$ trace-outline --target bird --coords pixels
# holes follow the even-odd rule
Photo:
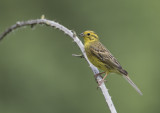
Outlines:
[[[95,77],[102,74],[103,73],[105,73],[105,75],[101,81],[100,81],[99,85],[101,85],[105,80],[105,79],[109,73],[116,73],[122,75],[130,84],[140,95],[143,95],[139,88],[138,88],[130,78],[127,71],[123,69],[119,62],[117,60],[111,53],[100,41],[98,36],[95,32],[90,30],[87,30],[80,34],[80,35],[84,40],[84,48],[87,56],[90,62],[99,69],[103,71],[105,71],[104,72],[96,74]]]

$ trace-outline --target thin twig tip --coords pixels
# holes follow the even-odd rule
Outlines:
[[[41,15],[41,19],[45,19],[45,15],[43,15],[45,14]]]

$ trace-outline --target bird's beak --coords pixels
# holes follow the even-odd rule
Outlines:
[[[82,34],[79,34],[79,36],[84,37],[84,33],[80,33]]]

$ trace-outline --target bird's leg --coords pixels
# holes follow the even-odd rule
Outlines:
[[[101,76],[103,78],[101,75],[102,74],[106,72],[100,72],[102,73],[98,73],[94,75],[94,76],[96,80],[97,76]]]
[[[98,79],[97,81],[97,76],[101,76],[99,77],[104,78],[100,75],[106,72],[100,72],[102,73],[98,73],[94,75],[96,82],[99,84]],[[98,90],[99,86],[98,84],[97,88]]]
[[[104,82],[106,77],[107,77],[108,73],[106,73],[102,80],[98,82],[99,86]]]

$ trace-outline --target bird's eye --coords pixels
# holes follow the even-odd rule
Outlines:
[[[89,36],[90,34],[91,33],[86,34]]]

